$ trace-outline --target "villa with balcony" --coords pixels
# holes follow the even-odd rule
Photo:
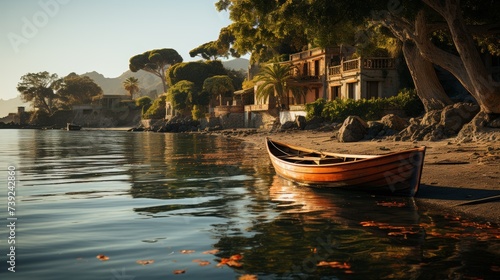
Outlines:
[[[396,95],[399,89],[399,76],[396,67],[395,59],[386,57],[361,57],[343,61],[337,65],[331,65],[328,69],[328,76],[327,80],[328,86],[328,95],[327,99],[331,100],[339,98],[345,99],[348,98],[357,100],[360,99],[366,99],[388,97]]]
[[[399,77],[395,59],[388,57],[356,57],[356,48],[344,45],[339,47],[325,48],[317,48],[289,55],[289,61],[283,63],[291,63],[293,67],[293,85],[301,89],[304,95],[294,97],[290,92],[285,101],[284,110],[276,110],[276,103],[274,99],[260,100],[253,96],[253,104],[244,103],[245,121],[245,127],[257,127],[262,123],[261,119],[279,115],[281,124],[287,121],[294,121],[296,116],[301,115],[305,116],[305,104],[313,102],[320,98],[327,100],[342,99],[350,98],[355,100],[364,99],[389,97],[397,94],[399,89]]]

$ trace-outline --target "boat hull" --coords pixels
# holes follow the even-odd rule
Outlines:
[[[382,192],[397,195],[414,196],[417,192],[419,187],[425,153],[425,146],[400,152],[377,156],[349,155],[326,153],[297,147],[267,139],[266,146],[273,166],[277,174],[296,183],[318,187],[338,187],[375,192]],[[324,158],[317,161],[311,160],[314,156]],[[302,161],[298,160],[300,156],[306,154],[310,156],[301,156],[307,160]],[[338,162],[328,163],[336,157]]]

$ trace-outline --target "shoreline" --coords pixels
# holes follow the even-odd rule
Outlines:
[[[418,146],[426,146],[427,148],[420,188],[414,199],[421,203],[439,209],[446,209],[458,215],[463,215],[481,219],[493,223],[500,224],[500,143],[494,142],[455,143],[453,138],[436,141],[405,142],[388,140],[364,141],[345,143],[341,143],[332,138],[334,132],[324,132],[305,130],[298,130],[279,132],[261,132],[245,133],[245,130],[225,130],[210,133],[242,140],[253,145],[256,150],[265,153],[264,138],[268,136],[276,140],[313,149],[342,153],[361,154],[381,154],[399,151]]]

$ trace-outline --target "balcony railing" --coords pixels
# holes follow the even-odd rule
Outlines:
[[[267,111],[269,108],[269,104],[258,104],[256,105],[246,105],[245,104],[244,109],[246,112],[251,111]]]
[[[395,69],[395,63],[394,59],[390,58],[359,58],[357,59],[350,60],[342,62],[342,65],[332,66],[328,69],[329,76],[334,76],[341,75],[345,72],[354,71],[360,71],[363,69],[371,70],[388,69]]]

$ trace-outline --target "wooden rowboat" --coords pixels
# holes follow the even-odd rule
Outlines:
[[[266,146],[273,166],[277,174],[287,179],[300,184],[322,187],[342,187],[373,192],[382,192],[397,195],[413,196],[418,192],[423,165],[426,146],[383,155],[352,155],[318,151],[279,142],[266,138]]]

